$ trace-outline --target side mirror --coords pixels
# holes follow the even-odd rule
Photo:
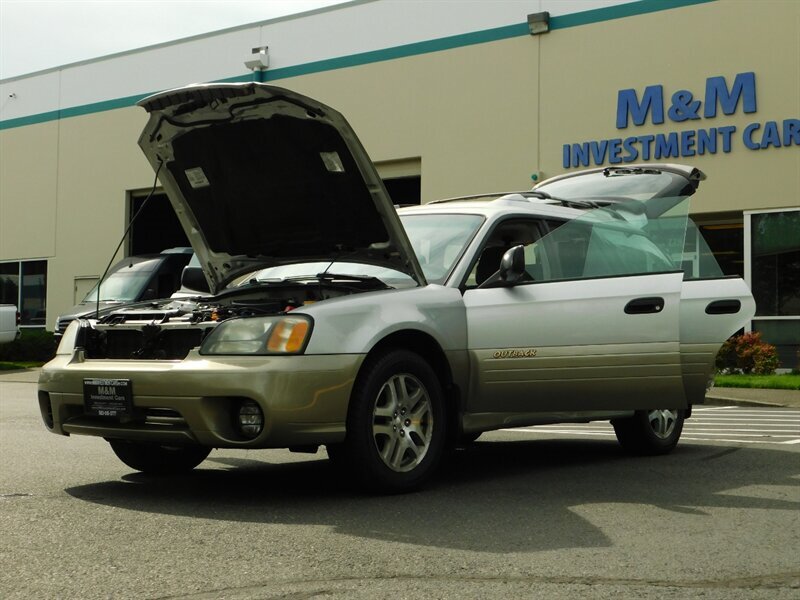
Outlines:
[[[478,289],[501,287],[509,287],[514,285],[523,279],[527,274],[525,270],[525,258],[523,245],[518,245],[511,248],[505,252],[501,259],[499,270],[489,277],[482,284],[478,285]]]
[[[506,251],[502,257],[499,272],[499,280],[510,286],[520,281],[525,273],[525,258],[523,245],[517,245]]]

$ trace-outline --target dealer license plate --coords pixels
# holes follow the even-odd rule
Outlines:
[[[120,417],[129,416],[132,412],[133,407],[132,400],[132,390],[131,381],[126,379],[84,379],[83,385],[84,393],[84,401],[86,413],[93,415],[107,417]]]

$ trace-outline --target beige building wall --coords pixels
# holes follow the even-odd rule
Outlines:
[[[523,37],[282,80],[275,83],[319,99],[343,113],[355,129],[373,160],[377,162],[421,156],[423,202],[443,197],[489,191],[527,189],[531,186],[530,174],[538,169],[537,149],[538,39]]]
[[[800,119],[800,2],[779,1],[747,2],[733,0],[696,5],[551,32],[542,37],[541,86],[541,124],[542,169],[548,177],[562,170],[561,144],[712,127],[736,126],[730,154],[722,153],[665,160],[688,164],[701,168],[709,177],[691,206],[694,214],[796,206],[800,203],[800,145],[751,151],[744,146],[741,136],[748,123]],[[674,92],[690,90],[696,99],[704,100],[706,78],[723,74],[731,86],[737,73],[755,71],[757,96],[757,113],[743,114],[740,107],[735,115],[725,116],[719,110],[716,118],[652,124],[616,129],[617,91],[635,87],[640,97],[646,85],[663,84],[665,111]]]
[[[562,145],[587,141],[725,125],[737,126],[733,152],[669,160],[695,165],[710,175],[692,209],[697,215],[794,206],[800,204],[800,146],[753,151],[744,148],[740,134],[748,122],[800,118],[800,2],[750,2],[722,1],[554,30],[543,35],[519,37],[278,80],[271,82],[319,99],[345,113],[370,154],[386,174],[421,170],[422,202],[455,195],[530,188],[533,172],[549,177],[563,172]],[[136,106],[0,130],[0,260],[48,258],[48,330],[53,328],[56,316],[73,304],[75,279],[100,275],[126,226],[129,192],[150,189],[154,175],[136,144],[147,114]],[[666,109],[672,93],[686,88],[702,100],[706,78],[724,74],[730,84],[737,72],[756,72],[758,112],[676,123],[616,129],[617,90],[663,83]]]
[[[59,143],[59,163],[55,213],[56,222],[55,249],[48,264],[48,329],[52,328],[57,315],[74,304],[76,279],[100,276],[127,227],[128,191],[151,187],[155,175],[136,144],[146,119],[144,111],[137,106],[61,120]],[[124,246],[117,258],[124,257]]]
[[[58,164],[60,155],[59,143],[60,137],[58,120],[0,132],[0,258],[7,259],[49,258],[56,253]]]

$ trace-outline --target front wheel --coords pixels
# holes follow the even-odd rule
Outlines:
[[[347,434],[343,448],[348,466],[361,484],[370,490],[393,493],[406,492],[421,486],[431,476],[442,457],[446,435],[446,422],[443,396],[438,378],[424,359],[415,353],[403,350],[393,350],[368,363],[355,386],[348,415]]]
[[[121,461],[133,469],[150,474],[175,474],[192,470],[202,462],[209,455],[211,448],[200,446],[167,446],[112,439],[108,440],[114,452]]]
[[[655,410],[636,411],[632,417],[611,421],[618,440],[624,449],[630,453],[644,455],[654,455],[667,454],[675,448],[681,435],[684,422],[684,411],[671,409],[659,409]]]

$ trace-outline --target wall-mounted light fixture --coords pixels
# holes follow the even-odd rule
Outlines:
[[[245,61],[244,63],[247,68],[253,71],[265,71],[269,66],[268,46],[263,47],[257,47],[252,49],[252,55],[251,59]]]
[[[548,11],[543,12],[528,14],[527,18],[529,29],[531,35],[537,35],[549,32],[550,15]]]

